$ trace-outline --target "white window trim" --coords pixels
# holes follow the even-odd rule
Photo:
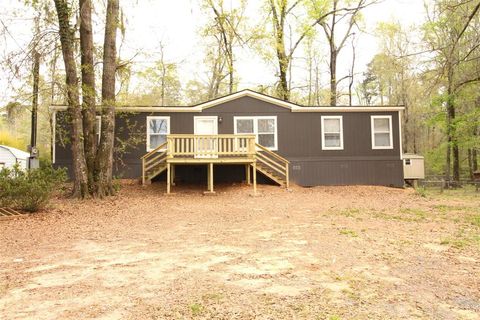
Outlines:
[[[322,144],[322,150],[344,150],[343,129],[343,116],[321,116],[321,132],[322,138],[321,136]],[[340,120],[340,146],[338,147],[327,147],[325,144],[325,133],[329,133],[330,132],[325,132],[325,129],[324,120],[328,120],[326,119],[331,119]]]
[[[237,120],[253,120],[253,126],[254,132],[251,134],[255,135],[255,139],[257,143],[259,143],[258,122],[259,119],[273,119],[275,123],[274,130],[274,147],[272,148],[266,148],[272,151],[277,151],[278,149],[278,137],[277,126],[278,128],[277,116],[235,116],[234,119],[234,132],[235,134],[239,134],[237,131]]]
[[[160,119],[161,120],[166,120],[167,122],[167,131],[166,135],[170,134],[170,117],[168,116],[147,116],[146,119],[146,137],[147,135],[146,143],[146,147],[147,153],[155,149],[153,149],[149,148],[150,144],[150,140],[149,125],[150,120]],[[167,149],[161,149],[158,151],[164,151]]]
[[[383,115],[381,116],[371,116],[371,135],[372,149],[376,150],[380,150],[393,149],[393,139],[392,120],[392,116],[390,115]],[[388,146],[376,146],[375,143],[375,136],[374,121],[377,119],[388,119],[389,121],[389,141],[390,145]],[[386,132],[378,132],[381,133],[388,133]]]
[[[102,116],[98,115],[97,114],[96,119],[99,119],[99,124],[98,131],[96,133],[97,137],[98,135],[97,142],[98,143],[100,142],[101,132],[102,124],[101,119],[102,121]]]

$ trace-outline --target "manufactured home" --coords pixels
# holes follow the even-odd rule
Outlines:
[[[286,186],[290,183],[306,186],[331,185],[379,185],[400,187],[404,185],[401,131],[401,114],[404,107],[394,106],[349,106],[341,107],[319,106],[302,106],[249,90],[245,90],[193,106],[125,106],[116,108],[114,176],[140,179],[146,184],[154,180],[166,180],[169,193],[172,184],[186,182],[206,182],[212,192],[214,182],[270,182]],[[69,140],[68,112],[66,106],[52,106],[55,127],[53,161],[57,167],[67,167],[71,172],[72,156]],[[101,128],[99,115],[97,129]]]

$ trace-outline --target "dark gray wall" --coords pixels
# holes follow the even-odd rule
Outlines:
[[[117,141],[116,170],[115,175],[131,178],[140,177],[141,173],[140,157],[146,153],[146,117],[150,115],[163,116],[170,116],[170,133],[179,133],[192,134],[194,130],[194,116],[211,115],[222,117],[223,121],[218,126],[218,134],[230,134],[234,132],[233,116],[277,116],[278,146],[278,153],[291,161],[291,181],[305,186],[324,185],[342,185],[357,184],[399,186],[403,186],[403,166],[400,157],[398,112],[357,112],[329,113],[315,112],[300,113],[246,96],[196,113],[171,112],[167,113],[133,113],[127,112],[117,113],[116,127],[117,137],[121,143]],[[321,141],[321,115],[343,115],[344,150],[322,150]],[[371,115],[392,115],[392,120],[394,149],[385,150],[373,150],[371,144]],[[57,138],[56,151],[56,165],[69,167],[71,163],[71,154],[68,144],[62,148]],[[62,119],[66,112],[58,112],[57,117],[57,127],[63,127]],[[238,168],[234,172],[241,172]]]

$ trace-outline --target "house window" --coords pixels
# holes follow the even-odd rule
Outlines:
[[[322,150],[343,150],[343,120],[342,116],[321,116],[322,124],[321,128],[322,134]]]
[[[405,159],[405,165],[411,165],[411,159]]]
[[[234,117],[234,130],[235,134],[253,134],[256,138],[256,142],[263,146],[272,150],[277,150],[277,120],[276,116],[261,116],[257,117]]]
[[[392,116],[371,116],[372,143],[372,149],[393,149],[392,124]]]
[[[100,141],[101,133],[101,116],[96,116],[95,127],[95,131],[97,138],[97,143],[101,142]]]
[[[149,116],[147,119],[147,151],[150,151],[156,148],[166,142],[167,135],[170,133],[170,117],[153,116]]]

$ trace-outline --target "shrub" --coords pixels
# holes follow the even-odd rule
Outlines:
[[[13,147],[22,150],[24,150],[27,144],[24,140],[4,130],[0,130],[0,145],[5,145]]]
[[[9,207],[30,212],[35,212],[45,207],[48,203],[53,193],[57,188],[59,184],[66,180],[66,173],[64,169],[60,169],[56,170],[51,167],[46,167],[24,171],[17,165],[11,169],[3,168],[0,172],[0,206],[5,207]]]

